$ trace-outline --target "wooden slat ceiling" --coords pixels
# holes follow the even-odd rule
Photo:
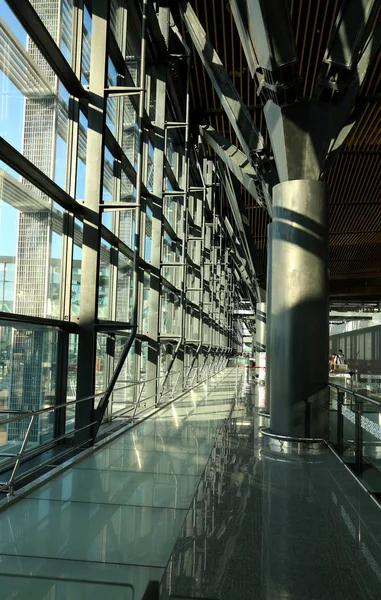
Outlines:
[[[367,279],[380,277],[379,293],[381,297],[381,84],[381,55],[380,51],[361,89],[356,107],[356,122],[346,142],[345,147],[326,174],[330,195],[330,272],[331,280],[353,280],[360,296],[362,288],[368,285]],[[254,120],[269,147],[269,139],[261,104],[254,82],[251,77],[236,27],[227,0],[192,0],[192,5],[206,32]],[[342,0],[289,0],[290,12],[299,59],[299,71],[303,84],[303,94],[306,100],[311,98],[316,78],[332,31],[336,16]],[[193,48],[193,68],[191,82],[191,98],[196,122],[208,123],[239,147],[239,143],[197,54]],[[260,277],[265,277],[267,257],[267,228],[269,218],[265,210],[257,206],[246,190],[242,188],[241,193],[246,207],[257,252],[257,263]],[[335,281],[335,294],[340,293],[340,283]],[[348,292],[348,281],[342,286],[343,294]]]

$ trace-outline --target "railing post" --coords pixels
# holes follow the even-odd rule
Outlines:
[[[181,370],[178,374],[176,381],[176,382],[172,387],[171,391],[172,399],[174,398],[175,392],[176,389],[179,381],[180,375],[182,374]]]
[[[363,435],[361,423],[362,411],[362,399],[356,399],[355,408],[355,470],[357,475],[360,476],[362,475],[363,451]]]
[[[146,382],[143,382],[141,386],[140,393],[139,391],[138,397],[135,404],[134,411],[132,417],[133,421],[135,418],[136,412],[138,408],[140,405],[141,399]]]
[[[8,483],[9,495],[13,495],[14,492],[13,487],[13,483],[22,458],[24,454],[24,452],[32,427],[34,420],[35,415],[33,414],[28,425],[20,450],[11,475]]]
[[[342,408],[344,401],[344,391],[338,389],[337,392],[337,446],[338,454],[342,456],[343,450],[343,440],[344,418]]]

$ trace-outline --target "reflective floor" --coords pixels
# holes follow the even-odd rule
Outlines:
[[[381,510],[328,448],[314,454],[298,453],[282,454],[270,448],[268,440],[261,438],[258,428],[262,423],[254,405],[263,404],[263,389],[256,388],[235,411],[221,432],[184,524],[162,581],[161,600],[200,598],[211,600],[350,600],[380,599],[381,592]]]
[[[314,454],[298,453],[280,453],[270,447],[259,431],[261,421],[257,407],[263,405],[264,388],[246,382],[248,370],[226,371],[156,416],[116,439],[3,511],[0,518],[0,600],[140,600],[150,580],[161,580],[161,600],[191,599],[222,600],[374,600],[381,598],[381,513],[379,507],[331,452],[326,449]]]
[[[186,517],[219,431],[230,412],[243,373],[234,370],[225,371],[158,414],[100,449],[54,479],[38,488],[3,511],[0,518],[0,600],[98,600],[107,597],[111,600],[140,600],[150,580],[160,580]]]
[[[245,402],[236,408],[231,418],[221,432],[184,524],[162,581],[161,599],[258,600],[351,600],[380,599],[381,592],[381,510],[328,448],[316,454],[297,453],[283,454],[269,448],[267,439],[262,439],[257,429],[262,423],[254,405],[263,404],[263,388],[255,388],[261,397],[248,393]]]

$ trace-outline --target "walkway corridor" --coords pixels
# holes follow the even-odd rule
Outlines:
[[[216,446],[183,527],[163,580],[160,600],[193,600],[202,598],[206,600],[380,600],[381,593],[381,510],[332,452],[326,448],[314,454],[281,452],[270,448],[268,440],[259,434],[259,427],[264,424],[254,406],[263,403],[264,387],[253,387],[236,409],[218,436]]]
[[[32,490],[23,498],[3,510],[0,522],[0,600],[141,600],[149,580],[161,581],[161,600],[379,600],[381,586],[381,513],[379,508],[330,450],[324,448],[315,454],[283,453],[269,445],[259,432],[261,422],[257,406],[263,402],[263,388],[244,383],[248,371],[227,369],[150,419],[106,444],[53,479]]]
[[[122,600],[140,600],[150,580],[160,580],[188,511],[221,425],[229,414],[236,392],[236,371],[227,369],[156,415],[85,458],[57,477],[30,492],[27,496],[4,509],[0,518],[0,600]]]

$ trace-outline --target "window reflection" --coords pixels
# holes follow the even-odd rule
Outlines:
[[[27,326],[12,327],[4,321],[0,321],[0,408],[5,409],[30,411],[48,407],[55,404],[57,366],[57,354],[58,332],[49,328]],[[1,452],[13,452],[14,447],[19,448],[29,423],[29,419],[24,419],[9,424],[0,431]],[[54,412],[41,415],[35,418],[29,438],[29,445],[37,445],[52,439],[53,435]]]
[[[68,93],[55,74],[33,41],[26,33],[7,5],[4,0],[0,0],[0,40],[2,48],[0,55],[0,97],[1,101],[0,120],[0,134],[37,167],[63,188],[65,182],[67,141],[68,133]],[[60,3],[56,2],[51,5],[37,3],[37,10],[53,39],[69,54],[69,37],[71,9],[69,1],[62,3],[62,10],[66,20],[67,28],[58,26],[61,18],[60,11]]]
[[[60,294],[63,218],[62,209],[28,182],[20,177],[14,172],[10,172],[0,162],[0,269],[3,274],[1,278],[3,285],[0,289],[0,301],[4,311],[39,317],[58,317],[60,309]]]

